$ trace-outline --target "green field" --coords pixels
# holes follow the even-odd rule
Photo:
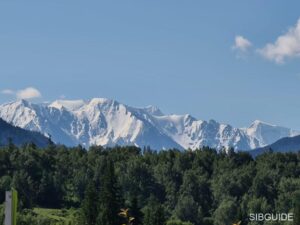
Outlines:
[[[65,225],[73,223],[76,218],[77,212],[77,211],[72,209],[68,210],[64,209],[50,209],[38,208],[34,208],[33,211],[37,216],[38,217],[51,221],[51,224],[60,225]]]
[[[40,225],[66,225],[77,224],[76,219],[77,214],[77,210],[73,209],[51,209],[39,208],[35,208],[33,209],[26,209],[20,212],[19,211],[17,223],[19,225],[31,224]],[[4,206],[0,204],[0,224],[2,225],[4,220]]]

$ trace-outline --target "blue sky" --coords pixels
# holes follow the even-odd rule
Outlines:
[[[0,103],[7,102],[24,96],[38,102],[49,101],[63,97],[67,99],[87,99],[95,97],[111,98],[132,106],[157,105],[164,113],[190,114],[200,119],[213,119],[240,127],[247,126],[256,119],[300,130],[300,78],[299,35],[300,1],[251,0],[247,1],[184,1],[169,0],[163,1],[69,1],[65,0],[39,1],[0,1]],[[39,90],[27,89],[29,86]]]

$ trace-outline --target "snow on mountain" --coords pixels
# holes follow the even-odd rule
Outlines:
[[[272,143],[281,138],[293,136],[300,134],[287,128],[280,127],[256,121],[248,128],[239,129],[226,124],[221,124],[213,120],[206,121],[198,120],[189,115],[164,115],[157,107],[151,106],[143,108],[136,108],[125,105],[113,100],[102,98],[94,98],[89,101],[79,100],[58,100],[48,104],[35,104],[22,100],[0,105],[0,117],[12,124],[26,129],[40,132],[51,137],[54,142],[61,143],[71,146],[81,144],[87,147],[93,145],[113,146],[116,145],[134,145],[142,147],[149,146],[154,149],[165,149],[169,148],[188,149],[194,149],[204,146],[208,146],[219,149],[223,147],[227,148],[232,147],[239,150],[248,150],[264,146]]]
[[[276,141],[284,137],[291,137],[296,135],[300,133],[290,129],[273,125],[257,120],[251,124],[249,128],[245,129],[246,134],[251,137],[253,141],[257,140],[259,142],[258,145],[261,146],[265,146],[275,142]],[[258,144],[253,144],[253,149]]]
[[[73,101],[67,100],[57,100],[55,101],[48,106],[55,108],[60,109],[64,108],[68,110],[73,111],[80,108],[81,107],[86,103],[82,100],[71,100]]]
[[[4,146],[9,144],[9,140],[11,140],[15,145],[19,146],[28,143],[33,143],[38,146],[41,147],[46,147],[50,142],[49,138],[46,137],[41,134],[36,132],[30,131],[17,127],[11,125],[0,118],[0,146]]]

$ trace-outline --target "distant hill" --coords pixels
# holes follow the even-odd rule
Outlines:
[[[37,145],[39,147],[44,147],[48,145],[50,140],[48,138],[37,132],[30,131],[22,129],[23,128],[16,127],[6,122],[2,119],[0,118],[0,146],[7,145],[9,141],[10,138],[14,144],[19,146],[20,145],[27,143],[33,143]]]
[[[258,148],[254,150],[249,151],[250,154],[255,157],[256,156],[268,151],[271,149],[274,152],[296,152],[300,151],[300,135],[293,137],[286,137],[281,139],[270,145],[266,146],[262,148]]]

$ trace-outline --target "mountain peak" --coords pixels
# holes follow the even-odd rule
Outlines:
[[[217,121],[213,119],[209,119],[209,123],[212,124],[218,124],[218,122]]]
[[[9,103],[7,104],[13,104],[19,106],[23,106],[28,107],[31,103],[28,101],[24,99],[18,99],[17,101]]]
[[[259,145],[261,146],[265,146],[278,140],[285,137],[290,137],[299,134],[299,132],[294,131],[288,128],[283,127],[270,124],[259,120],[255,120],[249,127],[250,128],[246,128],[246,133],[250,136],[254,137],[255,139],[259,141]]]
[[[150,114],[156,116],[162,116],[164,115],[158,107],[151,105],[148,106],[143,109]]]
[[[106,103],[114,101],[113,100],[106,98],[93,98],[88,102],[91,104],[101,104]]]
[[[248,128],[235,128],[229,125],[221,124],[214,120],[204,121],[196,119],[189,114],[181,115],[164,115],[158,107],[152,106],[141,108],[132,107],[107,98],[94,98],[88,101],[80,100],[57,100],[49,104],[41,103],[42,104],[32,103],[25,100],[19,100],[15,102],[0,105],[0,117],[12,124],[29,130],[38,131],[44,134],[49,133],[55,142],[65,144],[71,146],[81,144],[87,147],[91,145],[101,145],[105,146],[122,145],[126,145],[149,146],[155,149],[177,148],[182,149],[196,149],[204,146],[208,146],[214,148],[231,147],[241,150],[247,150],[271,144],[281,138],[299,134],[299,132],[294,132],[290,129],[268,124],[259,120],[255,120]],[[59,110],[53,110],[54,107]]]
[[[51,107],[55,108],[60,109],[64,108],[70,111],[74,111],[77,110],[82,107],[85,103],[85,101],[83,100],[57,100],[53,102],[48,106]]]
[[[254,120],[252,124],[251,123],[250,127],[256,127],[262,125],[271,126],[275,127],[273,126],[276,126],[269,123],[263,122],[265,121],[258,120]]]

